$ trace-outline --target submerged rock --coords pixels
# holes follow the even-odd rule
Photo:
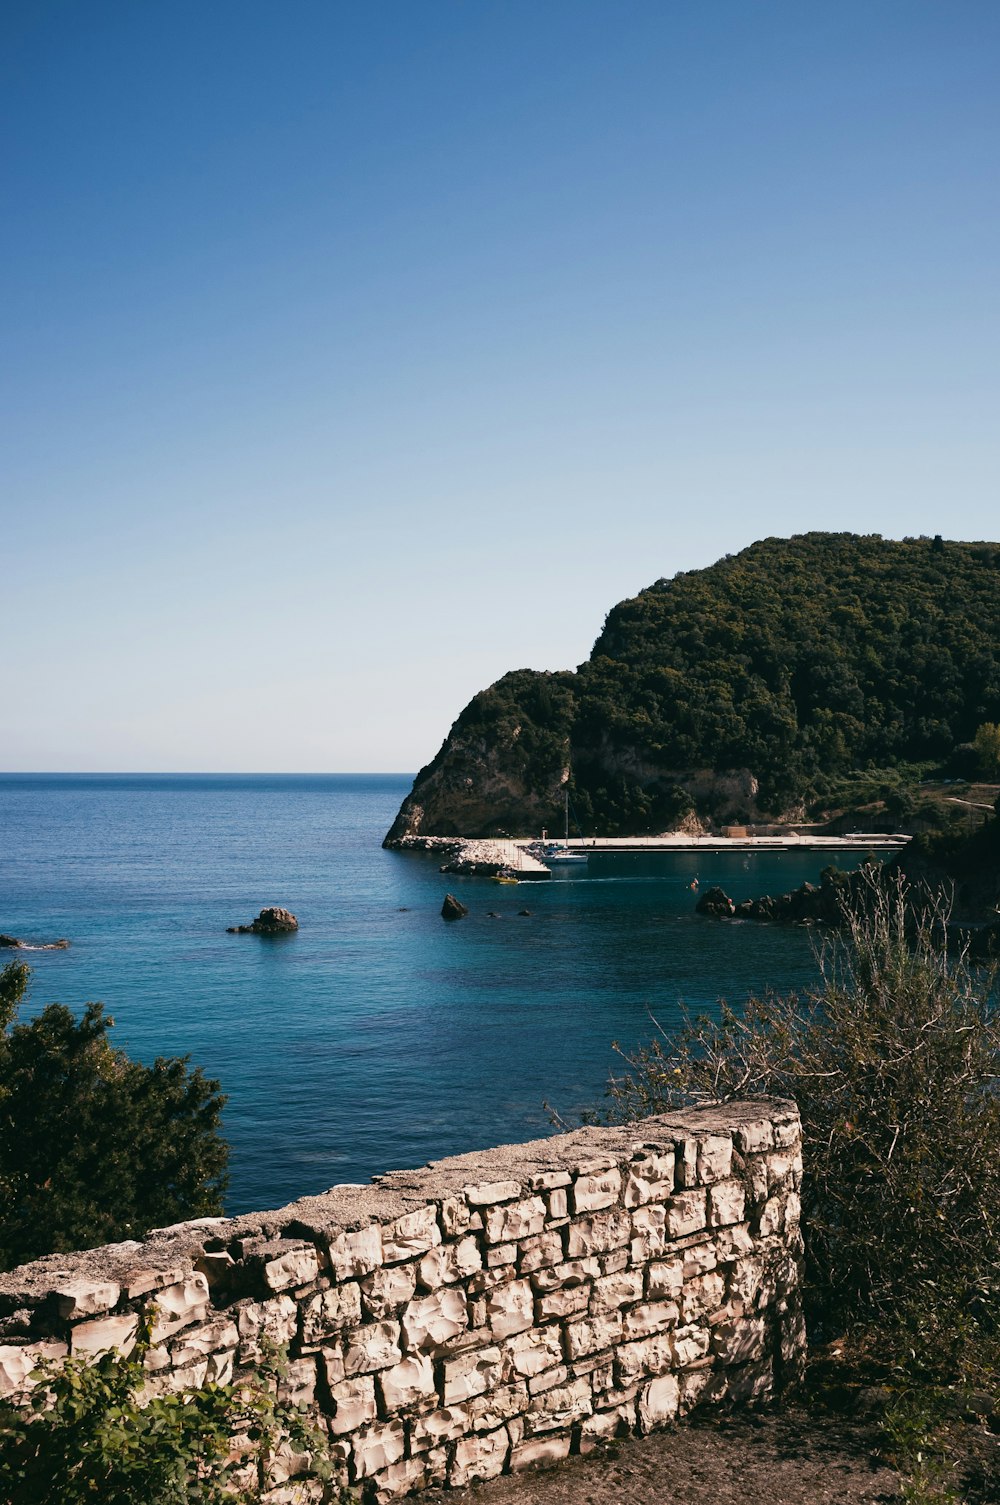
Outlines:
[[[468,914],[468,908],[450,893],[445,896],[441,910],[441,917],[447,920],[452,920],[464,917]]]
[[[701,896],[695,907],[696,913],[713,917],[732,917],[735,912],[735,906],[733,901],[719,885],[713,885]]]
[[[0,948],[13,949],[23,949],[36,951],[41,950],[67,949],[70,945],[70,940],[63,938],[50,942],[33,943],[5,934],[0,934]]]
[[[270,935],[288,934],[299,929],[297,919],[289,910],[275,906],[262,908],[257,918],[248,925],[240,925],[227,928],[227,933]]]

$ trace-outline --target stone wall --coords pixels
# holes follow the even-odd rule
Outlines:
[[[155,1302],[154,1342],[146,1358],[149,1392],[160,1393],[232,1378],[255,1363],[264,1336],[288,1348],[287,1395],[313,1412],[348,1480],[383,1498],[431,1484],[459,1485],[589,1450],[613,1436],[662,1427],[702,1404],[768,1400],[799,1373],[805,1343],[799,1296],[800,1125],[793,1105],[760,1102],[659,1116],[625,1128],[586,1128],[561,1136],[445,1160],[420,1171],[391,1173],[367,1187],[341,1187],[270,1213],[181,1225],[135,1242],[41,1260],[0,1277],[0,1394],[25,1397],[36,1360],[133,1344],[141,1309]],[[318,1499],[308,1477],[309,1460],[284,1454],[266,1500]]]

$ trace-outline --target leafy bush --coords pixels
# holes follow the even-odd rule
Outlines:
[[[107,1034],[113,1023],[98,1004],[88,1004],[79,1021],[67,1008],[53,1003],[29,1023],[13,1024],[15,1012],[26,991],[30,969],[16,962],[0,971],[0,1268],[10,1268],[48,1252],[70,1250],[141,1235],[151,1227],[222,1212],[228,1148],[218,1134],[223,1099],[218,1082],[189,1067],[188,1058],[158,1059],[148,1067],[109,1045]]]
[[[752,999],[741,1013],[723,1005],[719,1017],[699,1019],[626,1059],[630,1072],[610,1082],[611,1117],[622,1121],[694,1100],[722,1100],[766,1095],[796,1099],[804,1133],[803,1229],[806,1247],[807,1300],[813,1334],[863,1333],[880,1348],[882,1359],[914,1360],[940,1374],[971,1373],[996,1342],[1000,1289],[1000,1025],[993,979],[947,951],[944,907],[931,908],[914,917],[902,878],[888,885],[873,872],[864,886],[855,886],[844,930],[822,953],[821,983],[807,995]]]
[[[342,1492],[330,1483],[330,1469],[322,1456],[322,1440],[296,1409],[276,1399],[284,1363],[274,1350],[248,1380],[232,1385],[211,1384],[142,1402],[143,1359],[150,1343],[148,1322],[129,1357],[110,1350],[93,1361],[71,1358],[58,1365],[42,1364],[28,1412],[0,1401],[0,1476],[5,1484],[4,1505],[194,1505],[231,1505],[258,1500],[279,1445],[286,1444],[297,1454],[310,1454],[310,1474],[326,1481],[325,1499],[342,1499]]]

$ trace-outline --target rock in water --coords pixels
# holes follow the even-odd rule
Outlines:
[[[733,901],[720,886],[714,885],[707,890],[699,900],[696,906],[696,913],[716,917],[730,917],[734,914],[735,906]]]
[[[270,936],[294,932],[299,928],[297,918],[286,909],[274,905],[262,909],[257,917],[248,925],[241,925],[227,928],[227,933],[250,933]]]
[[[464,917],[468,914],[468,908],[450,893],[445,896],[442,906],[441,913],[442,917],[448,920],[452,920]]]

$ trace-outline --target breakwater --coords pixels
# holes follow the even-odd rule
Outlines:
[[[276,1211],[176,1226],[142,1240],[37,1261],[0,1277],[0,1393],[25,1401],[36,1361],[133,1345],[142,1309],[155,1304],[153,1343],[145,1359],[150,1393],[166,1393],[238,1377],[257,1363],[265,1337],[288,1348],[287,1396],[309,1410],[329,1438],[329,1452],[349,1481],[382,1500],[432,1484],[458,1485],[589,1451],[611,1437],[660,1428],[702,1405],[767,1401],[798,1376],[805,1348],[799,1289],[800,1124],[791,1103],[759,1102],[672,1113],[623,1127],[595,1128],[436,1162],[421,1170],[392,1172],[367,1186],[341,1186]],[[280,1451],[263,1498],[279,1505],[290,1477],[310,1499],[309,1459]]]

